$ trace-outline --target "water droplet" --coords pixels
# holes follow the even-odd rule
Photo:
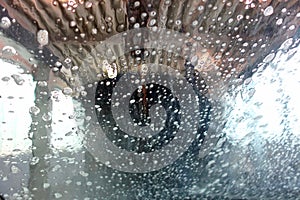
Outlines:
[[[79,174],[84,177],[87,177],[89,174],[83,171],[80,171]]]
[[[32,157],[30,164],[31,165],[36,165],[39,161],[39,157]]]
[[[51,120],[52,118],[52,116],[50,112],[46,113],[44,113],[42,117],[43,121],[47,122]]]
[[[49,42],[49,36],[48,31],[44,30],[39,30],[37,33],[37,39],[38,43],[42,46],[47,45]]]
[[[14,74],[10,77],[12,77],[17,85],[22,85],[25,81],[20,75]]]
[[[242,20],[244,17],[243,15],[238,15],[237,18],[238,21]]]
[[[85,4],[85,8],[91,8],[93,4],[91,1],[86,1]]]
[[[43,87],[45,87],[49,84],[45,81],[38,81],[38,86]]]
[[[141,69],[142,74],[146,74],[148,71],[148,66],[146,64],[142,64]]]
[[[16,174],[20,172],[21,171],[17,166],[13,165],[12,164],[11,169],[12,174]]]
[[[293,30],[297,27],[295,25],[291,25],[289,28],[289,30]]]
[[[7,17],[2,17],[0,24],[0,27],[6,29],[10,27],[11,26],[11,22],[9,18]]]
[[[275,57],[275,53],[272,53],[268,55],[264,58],[263,62],[267,63],[271,62],[274,58]]]
[[[37,115],[40,113],[40,109],[36,106],[32,106],[31,108],[30,106],[29,112],[30,114]]]
[[[248,89],[242,92],[242,99],[246,102],[247,102],[252,98],[256,91],[254,88],[249,88],[251,89]]]
[[[249,85],[252,81],[252,78],[251,77],[246,79],[245,78],[244,83],[245,85]]]
[[[8,82],[10,79],[11,78],[6,76],[1,79],[1,80],[5,82]]]
[[[280,48],[280,49],[284,50],[288,50],[289,48],[293,43],[293,38],[290,38],[288,39],[284,42],[283,43]]]
[[[273,14],[274,10],[272,6],[268,6],[264,11],[264,13],[262,13],[266,16],[269,16]]]
[[[52,70],[54,73],[59,71],[59,68],[57,67],[53,67]]]
[[[63,92],[63,94],[67,95],[71,95],[73,92],[72,88],[68,87],[65,87],[62,92]]]
[[[284,19],[280,18],[276,21],[276,25],[281,25],[283,21],[283,20]]]
[[[133,98],[131,101],[130,99],[130,104],[136,103],[135,102],[135,100]]]
[[[89,21],[94,21],[95,19],[96,18],[92,15],[89,15],[88,18]]]
[[[196,20],[192,22],[192,26],[195,27],[198,25],[198,21]]]
[[[171,3],[171,1],[170,0],[166,0],[165,3],[165,5],[170,5]]]
[[[16,49],[10,46],[4,46],[2,49],[2,54],[5,56],[12,56],[18,53],[16,52],[18,51],[14,50]]]
[[[78,71],[79,67],[78,66],[74,66],[70,69],[73,71]]]
[[[92,28],[91,32],[94,36],[95,35],[98,33],[98,30],[95,28]]]
[[[53,5],[56,6],[58,5],[58,1],[53,1]]]
[[[107,72],[108,77],[112,79],[113,78],[117,77],[117,67],[115,63],[111,64],[113,65],[109,64],[107,60],[104,60],[103,63],[103,71],[106,72]]]
[[[56,199],[61,198],[63,195],[60,193],[55,193],[54,195]]]
[[[44,189],[46,189],[50,187],[50,184],[48,183],[44,183],[43,186]]]
[[[81,96],[85,97],[86,95],[87,97],[87,92],[86,91],[82,91],[80,92]]]
[[[140,2],[139,1],[135,1],[134,4],[134,8],[136,8],[140,6]]]
[[[151,19],[149,23],[149,26],[154,26],[156,23],[156,19]]]
[[[74,21],[70,21],[70,25],[69,23],[70,27],[75,27],[76,26],[76,22]]]
[[[56,67],[62,67],[62,63],[58,61],[54,64],[55,66]]]
[[[252,0],[246,0],[245,3],[246,5],[247,3],[247,5],[252,3],[254,1]]]
[[[181,20],[176,20],[175,23],[177,26],[181,25]]]

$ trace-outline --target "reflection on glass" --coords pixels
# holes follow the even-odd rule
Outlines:
[[[23,70],[19,66],[0,60],[0,68],[1,72],[0,79],[0,97],[1,95],[0,102],[1,100],[0,107],[0,121],[1,119],[0,130],[1,133],[0,138],[0,156],[15,155],[20,154],[18,153],[28,152],[31,146],[31,142],[28,138],[28,134],[30,126],[32,120],[29,111],[30,107],[34,104],[34,94],[35,84],[32,79],[32,76],[27,74],[22,74]]]

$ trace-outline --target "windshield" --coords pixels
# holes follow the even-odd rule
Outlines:
[[[300,194],[300,95],[297,91],[300,87],[300,2],[296,0],[285,1],[265,0],[196,0],[161,0],[157,1],[149,0],[106,1],[102,0],[1,0],[0,5],[0,197],[4,199],[129,199],[298,199]]]

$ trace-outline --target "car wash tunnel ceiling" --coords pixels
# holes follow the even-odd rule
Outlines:
[[[100,42],[112,36],[132,29],[146,27],[154,30],[158,28],[174,30],[190,36],[190,45],[199,44],[195,52],[188,58],[184,58],[164,52],[154,56],[150,53],[154,49],[148,49],[149,53],[146,59],[156,62],[169,65],[173,68],[184,71],[184,62],[195,56],[199,71],[208,71],[214,68],[215,72],[219,72],[224,79],[230,76],[238,77],[242,75],[249,76],[254,67],[269,53],[278,49],[283,41],[298,34],[299,28],[299,1],[223,1],[172,1],[168,0],[160,1],[52,1],[45,0],[33,1],[2,1],[1,3],[7,10],[10,16],[17,20],[20,26],[31,32],[40,46],[44,46],[52,52],[63,64],[65,60],[75,66],[75,72],[70,69],[60,70],[59,75],[69,85],[81,84],[82,79],[87,79],[95,74],[103,72],[103,70],[95,67],[102,63],[101,57],[97,56],[97,52],[93,52],[88,65],[82,62]],[[129,53],[121,58],[112,57],[118,50],[118,45],[109,48],[112,59],[109,62],[116,62],[119,74],[131,68],[138,60]],[[26,44],[29,41],[21,36],[12,36]],[[128,42],[134,45],[133,38],[127,37]],[[32,45],[31,41],[28,45]]]
[[[297,123],[299,107],[288,103],[298,101],[296,92],[290,86],[299,84],[295,63],[299,65],[300,4],[298,0],[101,0],[1,0],[0,23],[0,55],[3,74],[13,74],[3,76],[0,97],[3,113],[0,138],[7,137],[7,141],[0,143],[0,197],[26,199],[234,199],[297,199],[300,193],[299,144],[299,130],[290,117]],[[26,115],[11,110],[20,110],[26,107]],[[11,78],[18,87],[15,93],[15,86],[9,85]],[[11,150],[9,144],[13,140],[18,141]],[[22,127],[27,128],[24,139]],[[273,95],[272,90],[279,92],[279,96]],[[13,118],[6,117],[13,113],[17,116]],[[5,127],[13,121],[10,128]]]

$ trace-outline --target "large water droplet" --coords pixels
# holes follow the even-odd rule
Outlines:
[[[289,48],[293,43],[293,38],[290,38],[288,39],[282,43],[281,47],[279,48],[283,50],[288,50]]]
[[[44,30],[39,30],[37,33],[37,39],[38,43],[42,46],[47,45],[49,42],[49,36],[48,31]]]
[[[23,84],[25,81],[20,75],[14,74],[10,77],[12,77],[17,85],[23,85]]]
[[[9,46],[4,46],[2,49],[2,55],[7,56],[12,56],[16,54],[17,54],[17,52],[13,47]]]
[[[7,17],[2,17],[0,24],[0,27],[6,29],[10,27],[11,26],[11,22],[9,18]]]
[[[269,16],[273,14],[274,10],[272,6],[268,6],[264,11],[264,15],[267,16]]]

